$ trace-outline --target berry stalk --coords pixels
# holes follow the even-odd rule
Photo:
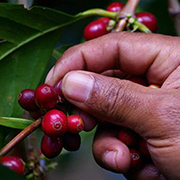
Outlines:
[[[41,124],[41,120],[42,122],[41,118],[39,118],[23,130],[16,136],[7,144],[0,150],[0,156],[4,156],[14,148],[14,146],[20,142],[39,127]]]
[[[116,33],[117,32],[124,30],[124,29],[126,25],[128,20],[127,16],[130,15],[132,17],[136,16],[135,15],[135,12],[138,4],[139,2],[139,0],[128,0],[128,1],[123,8],[119,13],[117,16],[117,19],[118,23],[115,29]]]
[[[108,17],[113,19],[116,18],[117,14],[117,12],[112,12],[97,8],[93,9],[90,9],[86,11],[76,14],[75,16],[76,18],[80,17],[78,18],[83,18],[93,16],[97,16],[95,15],[99,16]]]

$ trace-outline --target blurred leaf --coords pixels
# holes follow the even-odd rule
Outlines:
[[[61,28],[73,22],[75,18],[74,17],[61,12],[46,8],[40,7],[36,7],[29,10],[23,8],[23,6],[14,4],[6,4],[0,3],[0,37],[1,41],[0,46],[0,82],[1,86],[0,93],[0,116],[9,116],[20,117],[23,111],[19,106],[17,102],[17,97],[19,93],[22,89],[29,88],[35,88],[40,81],[50,58],[53,50],[61,35],[62,30]]]
[[[1,175],[0,180],[25,180],[25,178],[19,175],[6,167],[5,167],[1,165],[0,166],[0,173]]]
[[[19,129],[23,129],[30,125],[30,124],[34,122],[35,121],[21,118],[3,117],[0,117],[0,125],[12,128]]]

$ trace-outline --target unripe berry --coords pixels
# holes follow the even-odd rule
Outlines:
[[[25,166],[23,162],[20,158],[13,156],[3,156],[5,157],[1,157],[0,160],[0,164],[1,164],[6,167],[21,175],[24,175],[25,171]]]
[[[35,93],[36,92],[32,89],[25,89],[21,91],[18,96],[18,102],[23,109],[29,111],[38,111],[39,109],[39,108],[35,102],[35,97],[34,99]]]
[[[118,11],[122,10],[122,9],[124,6],[124,4],[120,2],[114,2],[110,4],[106,9],[108,11],[114,12],[118,12]]]
[[[161,86],[157,84],[150,84],[148,87],[156,89],[161,88]]]
[[[79,134],[75,134],[67,133],[63,136],[63,145],[64,149],[66,149],[68,151],[77,151],[80,147],[81,142],[81,138]]]
[[[67,118],[65,114],[61,111],[54,109],[49,111],[44,115],[44,116],[42,120],[42,129],[45,134],[49,136],[54,136],[58,137],[66,133],[67,129]]]
[[[152,32],[156,32],[158,27],[158,23],[156,17],[152,14],[148,12],[140,12],[136,14],[136,16],[137,20],[149,28]]]
[[[67,117],[68,131],[69,132],[73,134],[76,134],[82,131],[84,127],[84,122],[81,116],[77,115],[71,115]]]
[[[45,156],[50,159],[53,158],[54,158],[59,155],[62,150],[63,146],[63,144],[62,137],[50,137],[46,135],[44,135],[41,141],[41,150],[44,155]]]
[[[134,170],[135,170],[139,169],[142,165],[143,162],[142,159],[140,152],[135,149],[130,149],[131,163],[131,168],[129,169]]]
[[[104,22],[99,20],[96,20],[92,22],[87,25],[84,30],[84,34],[83,32],[85,40],[89,40],[94,39],[98,37],[102,36],[108,33],[107,29],[105,28],[107,27]]]
[[[138,135],[133,131],[132,130],[127,128],[124,128],[120,130],[118,134],[118,139],[128,146],[128,147],[132,147],[137,145],[137,143]]]
[[[56,92],[52,86],[46,84],[42,84],[38,86],[35,91],[35,101],[38,106],[43,109],[46,110],[53,108],[56,104],[58,100],[58,96]]]

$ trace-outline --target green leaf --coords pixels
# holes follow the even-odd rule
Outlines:
[[[0,3],[0,40],[1,38],[0,47],[0,82],[1,86],[0,91],[0,116],[7,116],[20,117],[23,111],[20,107],[17,102],[17,97],[20,91],[27,88],[36,88],[40,81],[42,77],[52,53],[54,48],[60,37],[62,33],[63,29],[62,27],[66,26],[71,23],[76,19],[72,16],[55,10],[41,7],[35,7],[30,10],[24,9],[22,5]]]
[[[26,119],[21,118],[5,117],[0,117],[0,125],[2,126],[18,129],[24,129],[32,123],[34,122],[34,121]]]

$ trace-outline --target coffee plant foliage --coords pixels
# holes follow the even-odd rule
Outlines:
[[[88,1],[80,0],[71,0],[73,1],[66,0],[62,2],[60,1],[54,1],[32,0],[29,4],[30,8],[26,9],[21,5],[16,4],[15,1],[6,1],[6,3],[0,3],[0,86],[0,144],[0,148],[5,144],[4,140],[10,131],[8,128],[23,129],[33,122],[31,120],[22,118],[23,110],[19,105],[17,100],[17,96],[20,91],[25,88],[30,88],[34,89],[41,83],[43,83],[48,71],[67,48],[73,45],[84,41],[83,36],[83,29],[87,23],[88,23],[97,17],[79,17],[74,15],[91,8],[100,8],[104,9],[113,1],[105,0],[86,0]],[[157,17],[159,26],[158,29],[158,33],[169,35],[176,35],[172,21],[168,13],[167,1],[161,0],[142,0],[139,5],[137,11],[145,11],[152,12]],[[0,173],[7,175],[2,179],[16,179],[15,175],[7,172],[8,173]],[[1,167],[0,172],[4,172],[5,167]],[[123,0],[121,2],[125,3],[127,1]],[[22,177],[18,177],[17,179],[23,179]]]

